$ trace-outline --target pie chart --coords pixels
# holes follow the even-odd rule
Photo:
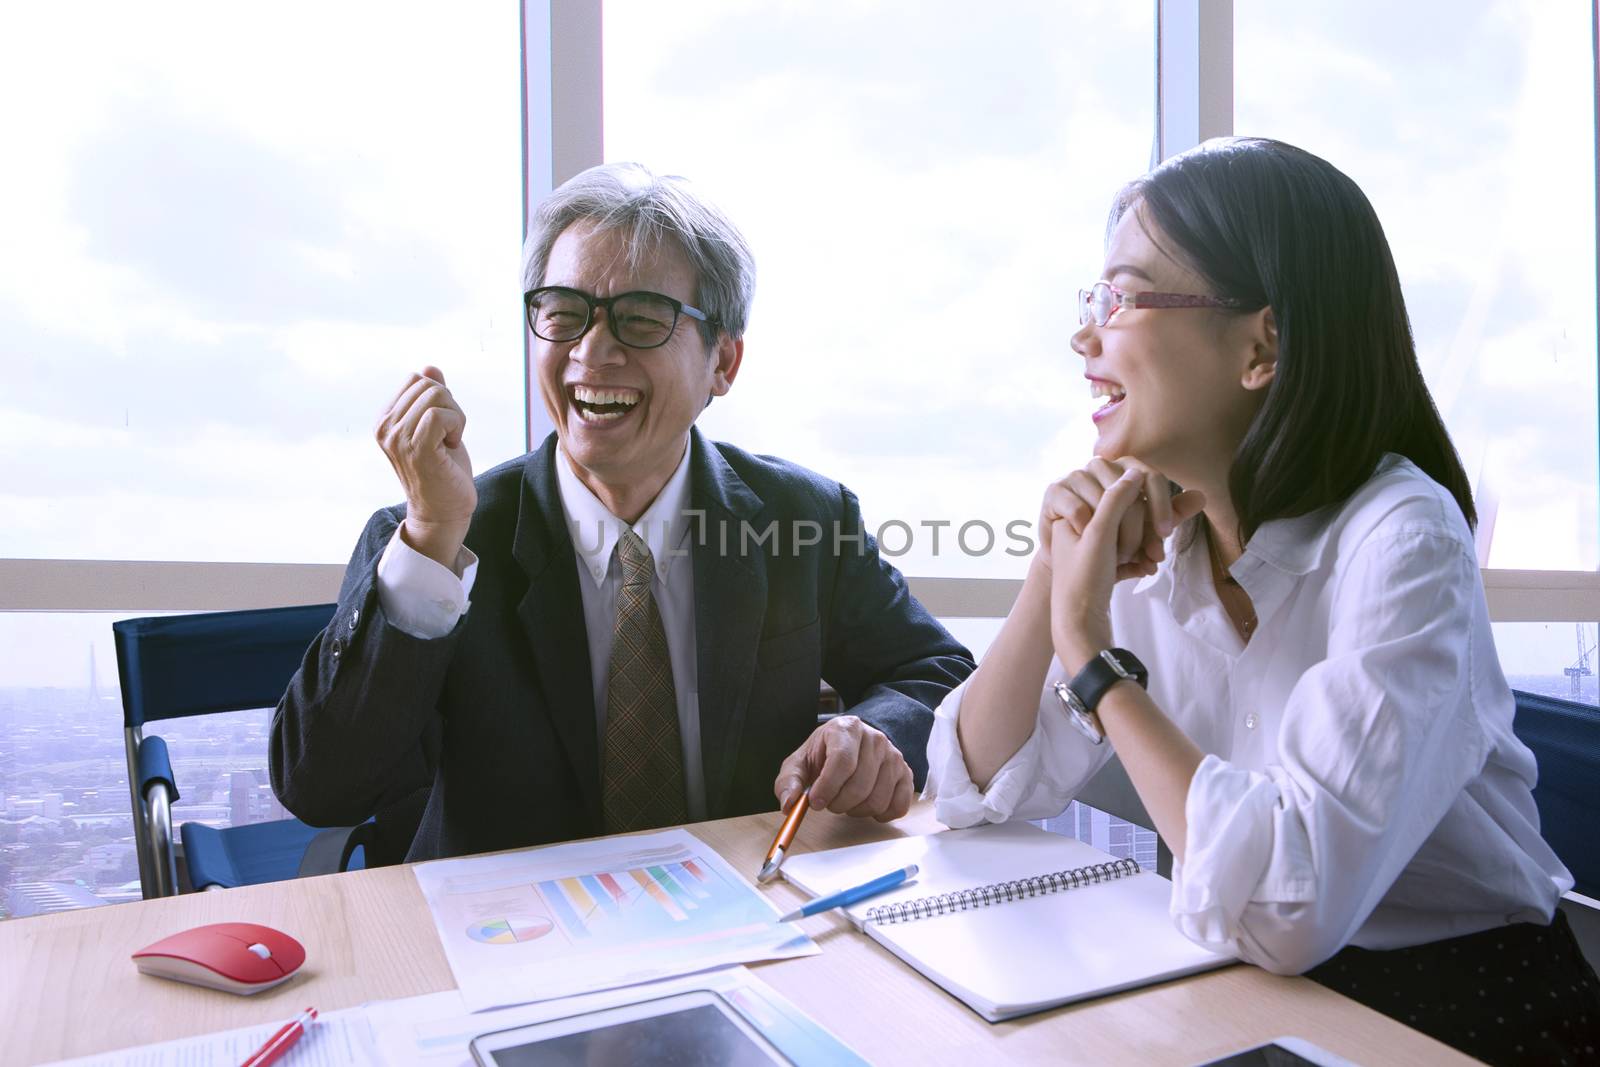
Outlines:
[[[485,920],[468,925],[467,934],[472,940],[487,944],[513,944],[537,939],[549,933],[554,925],[548,918],[534,916],[515,916],[507,918]]]

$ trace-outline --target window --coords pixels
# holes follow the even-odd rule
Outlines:
[[[1081,361],[1067,346],[1076,327],[1074,291],[1098,277],[1106,217],[1115,190],[1148,167],[1154,129],[1154,5],[1011,4],[975,16],[969,3],[870,3],[828,8],[671,5],[611,0],[604,5],[605,156],[692,178],[729,212],[754,247],[759,277],[743,367],[733,393],[712,405],[699,424],[712,437],[798,461],[852,487],[889,557],[908,575],[1022,576],[1043,487],[1090,456],[1094,433]]]
[[[8,385],[0,401],[0,452],[15,457],[0,493],[0,556],[344,563],[367,515],[402,495],[370,431],[408,372],[433,362],[445,370],[472,422],[467,444],[482,467],[523,451],[522,340],[518,279],[522,206],[517,11],[514,5],[465,5],[443,18],[376,3],[275,5],[269,10],[222,4],[162,2],[129,6],[31,6],[7,12],[0,33],[13,44],[0,66],[1,132],[15,165],[0,171],[0,224],[8,250],[0,265],[0,334],[5,340]]]
[[[75,905],[140,899],[112,622],[129,615],[104,613],[0,614],[0,634],[12,659],[0,688],[0,840],[0,916],[53,907],[52,894]],[[173,824],[193,821],[224,827],[287,817],[267,779],[267,740],[271,708],[151,724],[145,732],[166,738],[181,796],[173,807]]]
[[[371,2],[248,9],[161,0],[93,14],[35,4],[0,15],[1,89],[0,135],[22,165],[0,173],[0,335],[10,373],[0,404],[0,450],[15,458],[0,489],[0,561],[63,558],[342,564],[366,515],[401,494],[370,435],[371,422],[409,370],[439,364],[471,417],[467,442],[479,470],[522,452],[525,430],[519,260],[522,204],[517,5],[472,5],[423,19]],[[808,464],[855,488],[889,555],[908,575],[1016,579],[1026,563],[1009,523],[1031,525],[1043,485],[1090,454],[1092,405],[1070,349],[1073,290],[1096,276],[1110,196],[1150,163],[1157,4],[1015,4],[974,15],[969,5],[869,2],[828,11],[611,0],[604,7],[604,155],[692,177],[726,207],[752,240],[762,274],[739,387],[701,420],[711,435]],[[1597,507],[1594,71],[1585,5],[1281,5],[1235,0],[1232,57],[1202,34],[1200,66],[1236,85],[1234,130],[1283,137],[1327,156],[1364,186],[1385,222],[1405,283],[1424,368],[1478,489],[1496,568],[1567,569],[1570,589],[1492,572],[1491,598],[1516,593],[1513,617],[1587,621],[1497,623],[1501,659],[1514,686],[1594,701]],[[109,613],[68,614],[89,579],[40,613],[0,613],[0,886],[67,879],[44,896],[116,899],[126,844],[58,833],[24,851],[23,838],[69,821],[130,835]],[[528,149],[565,176],[593,161],[598,82],[585,39],[600,0],[525,5],[530,86],[544,75],[551,93],[529,92]],[[171,733],[186,797],[249,814],[263,712],[215,734],[242,739],[191,788],[182,725]],[[1013,582],[927,583],[943,614],[998,615]],[[994,637],[998,618],[954,618],[952,628],[977,651]],[[282,603],[237,586],[227,608]]]
[[[368,514],[402,495],[371,435],[373,423],[409,371],[440,365],[469,416],[468,444],[479,470],[523,451],[524,433],[522,314],[518,281],[523,208],[518,7],[488,3],[409,13],[381,3],[286,3],[266,9],[160,0],[131,7],[9,7],[1,18],[0,134],[15,165],[0,170],[0,330],[8,381],[0,402],[0,453],[9,458],[0,493],[0,557],[344,564]],[[138,895],[111,614],[49,611],[0,614],[0,911],[114,900]],[[174,816],[225,824],[280,814],[264,783],[266,711],[165,725],[183,795]]]
[[[1235,0],[1235,132],[1281,138],[1323,156],[1362,186],[1384,224],[1401,275],[1425,376],[1473,481],[1481,517],[1480,538],[1492,536],[1488,567],[1591,571],[1600,565],[1600,421],[1597,417],[1595,68],[1592,50],[1592,4],[1482,3],[1403,5],[1373,1],[1289,6],[1260,0]]]
[[[1498,658],[1509,683],[1514,689],[1600,706],[1600,695],[1597,691],[1597,675],[1600,671],[1600,660],[1596,648],[1600,625],[1589,623],[1496,623],[1493,627]]]

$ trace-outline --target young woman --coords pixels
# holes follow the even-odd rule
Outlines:
[[[1115,750],[1175,859],[1171,914],[1186,936],[1281,974],[1303,973],[1489,1062],[1592,1062],[1600,1042],[1600,990],[1555,905],[1572,878],[1539,835],[1533,757],[1512,733],[1513,699],[1497,661],[1472,539],[1475,517],[1466,476],[1420,374],[1395,267],[1378,219],[1357,185],[1322,159],[1276,141],[1241,138],[1209,142],[1128,185],[1114,203],[1103,278],[1078,296],[1081,327],[1071,340],[1101,406],[1094,459],[1047,489],[1039,519],[1043,538],[1015,607],[976,673],[940,707],[930,745],[929,789],[947,825],[1056,816]]]

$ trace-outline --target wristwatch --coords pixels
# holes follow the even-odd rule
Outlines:
[[[1142,689],[1147,687],[1148,671],[1139,659],[1126,649],[1113,648],[1102,651],[1088,662],[1070,682],[1056,682],[1054,689],[1069,719],[1095,744],[1102,744],[1106,736],[1095,710],[1104,693],[1113,685],[1124,680],[1136,682]]]

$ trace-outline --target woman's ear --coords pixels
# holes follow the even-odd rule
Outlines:
[[[1250,358],[1241,379],[1241,384],[1246,390],[1257,391],[1267,388],[1274,379],[1279,352],[1279,338],[1275,315],[1269,305],[1251,316]]]

